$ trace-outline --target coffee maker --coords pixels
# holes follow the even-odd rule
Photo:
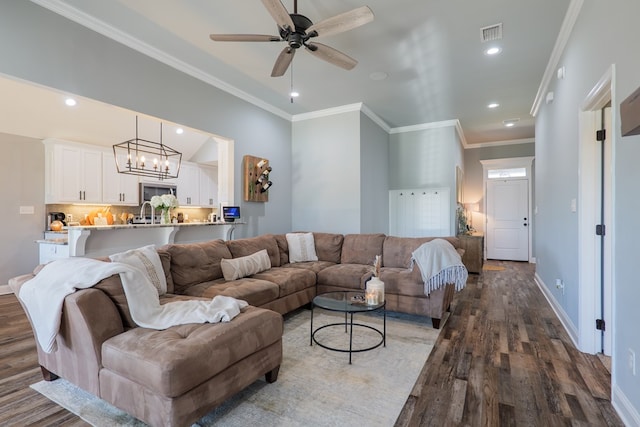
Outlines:
[[[56,220],[61,221],[63,225],[67,225],[65,221],[66,217],[65,213],[61,212],[49,212],[47,216],[47,230],[51,230],[51,223]]]

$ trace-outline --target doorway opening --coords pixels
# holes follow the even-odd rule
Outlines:
[[[523,157],[489,160],[480,160],[483,167],[483,176],[485,224],[485,258],[516,261],[531,261],[532,255],[532,223],[531,219],[532,191],[532,169],[533,157]]]
[[[612,196],[614,187],[613,161],[615,154],[615,134],[617,115],[610,106],[618,105],[613,98],[615,68],[613,64],[588,95],[581,106],[579,114],[580,135],[579,156],[579,198],[580,202],[579,217],[579,281],[580,289],[579,344],[580,350],[592,354],[601,353],[606,356],[611,356],[613,350],[612,339],[615,326],[612,314],[613,276],[612,268],[614,255],[611,237],[614,233]],[[603,134],[596,133],[604,128]]]

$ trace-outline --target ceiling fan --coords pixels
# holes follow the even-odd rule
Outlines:
[[[273,77],[281,77],[289,67],[298,48],[304,46],[306,50],[316,57],[347,70],[353,69],[358,61],[335,49],[323,44],[311,41],[313,38],[341,33],[358,27],[371,22],[374,18],[373,13],[369,7],[363,6],[327,19],[315,24],[308,18],[297,13],[297,0],[294,0],[294,13],[290,14],[280,0],[261,0],[265,7],[278,25],[279,36],[250,34],[211,34],[210,38],[215,41],[258,42],[287,42],[287,46],[280,53],[274,65],[271,75]]]

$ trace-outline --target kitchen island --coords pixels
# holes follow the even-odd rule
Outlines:
[[[188,243],[218,239],[231,240],[236,226],[245,224],[241,222],[226,223],[222,222],[197,222],[193,223],[155,224],[139,224],[92,226],[67,226],[67,241],[50,242],[45,240],[38,241],[41,247],[41,263],[49,261],[45,255],[43,260],[42,247],[48,248],[62,245],[66,246],[63,256],[96,257],[105,256],[135,248],[153,244],[158,247],[171,243]]]

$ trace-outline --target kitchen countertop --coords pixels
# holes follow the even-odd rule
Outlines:
[[[69,226],[65,228],[68,230],[98,230],[121,229],[146,228],[171,227],[181,227],[204,226],[236,225],[243,224],[246,223],[237,221],[235,222],[196,222],[182,223],[160,224],[116,224],[110,225],[76,226]]]
[[[56,239],[44,239],[36,240],[36,243],[53,244],[64,245],[68,245],[68,239],[66,238],[58,238]]]

